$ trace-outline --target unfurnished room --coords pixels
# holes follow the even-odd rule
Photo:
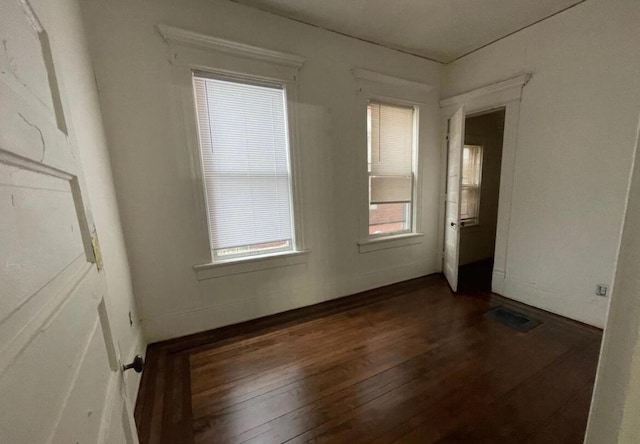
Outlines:
[[[640,0],[0,0],[0,444],[440,443],[640,444]]]

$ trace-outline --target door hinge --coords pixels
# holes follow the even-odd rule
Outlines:
[[[99,272],[101,270],[103,269],[103,262],[101,254],[101,251],[98,239],[97,230],[92,233],[91,239],[94,256],[95,263]]]

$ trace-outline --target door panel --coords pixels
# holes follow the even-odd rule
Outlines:
[[[443,267],[445,276],[453,291],[457,291],[459,254],[459,225],[462,159],[462,153],[464,141],[464,129],[465,119],[464,108],[460,107],[449,120],[449,128],[447,154],[447,166],[445,218],[444,252]]]
[[[83,183],[77,152],[67,136],[56,73],[53,65],[46,31],[26,0],[0,0],[0,265],[0,433],[0,442],[16,443],[63,442],[104,442],[112,434],[128,437],[123,442],[137,442],[132,424],[123,422],[120,416],[129,417],[120,365],[105,310],[108,294],[103,274],[96,266],[92,240],[96,235]],[[129,429],[114,432],[113,427]],[[110,418],[115,410],[118,418]]]
[[[34,13],[32,16],[30,8],[24,8],[19,1],[3,0],[0,4],[0,42],[2,42],[2,51],[0,51],[0,75],[3,82],[24,90],[23,94],[41,103],[50,113],[54,113],[54,105],[49,82],[49,72],[46,65],[45,59],[42,55],[43,46],[39,35],[42,29]]]
[[[1,399],[10,401],[0,417],[0,436],[2,442],[31,443],[47,442],[57,427],[59,413],[63,411],[68,391],[73,388],[77,371],[86,354],[87,346],[87,337],[91,335],[96,321],[95,304],[92,293],[98,290],[95,267],[87,267],[87,273],[77,283],[77,287],[57,298],[59,303],[52,307],[44,307],[47,313],[36,331],[31,329],[25,334],[20,334],[11,342],[18,343],[18,347],[10,347],[10,353],[2,354],[3,362],[9,364],[3,367],[0,377],[0,395]],[[87,412],[82,416],[74,419],[79,422],[85,419]],[[95,405],[95,411],[98,415],[102,405]],[[11,440],[2,435],[10,430]]]
[[[85,255],[74,202],[69,182],[66,180],[15,167],[0,163],[0,229],[2,233],[0,240],[0,250],[4,255],[10,252],[10,256],[0,272],[0,277],[5,295],[0,301],[0,311],[6,318],[10,313],[21,323],[29,319],[40,304],[46,303],[46,285],[53,276],[59,275],[78,258]],[[0,323],[0,332],[6,327]],[[0,334],[0,338],[8,336]]]
[[[111,373],[109,362],[105,352],[105,344],[100,321],[96,318],[93,322],[90,338],[85,345],[86,349],[78,365],[78,373],[71,386],[72,388],[65,400],[55,432],[53,443],[85,443],[101,442],[105,439],[101,435],[101,425],[111,413],[107,410],[110,406],[109,397],[114,395],[109,385]],[[99,410],[93,410],[98,406]],[[115,422],[111,418],[111,423]]]

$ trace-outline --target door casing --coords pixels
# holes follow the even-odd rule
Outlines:
[[[505,117],[498,211],[494,257],[494,266],[492,274],[492,292],[504,295],[504,283],[508,270],[508,255],[509,225],[511,213],[512,193],[516,160],[517,136],[520,108],[520,103],[524,88],[531,78],[531,74],[525,74],[440,100],[441,116],[441,163],[440,202],[438,263],[442,265],[443,261],[446,187],[447,153],[448,146],[446,137],[448,121],[460,106],[464,106],[466,115],[474,114],[505,108]]]

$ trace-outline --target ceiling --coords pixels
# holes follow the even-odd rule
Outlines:
[[[494,41],[579,3],[585,0],[231,0],[329,30],[437,61],[447,63]]]

